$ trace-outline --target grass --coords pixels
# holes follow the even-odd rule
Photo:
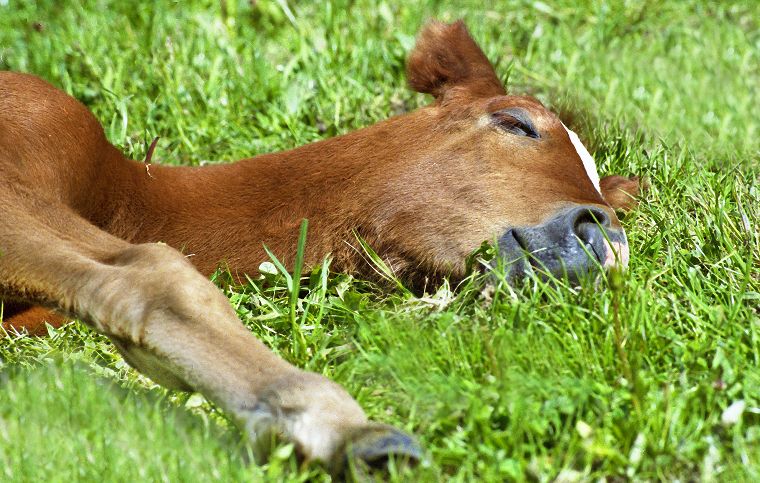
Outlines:
[[[699,2],[507,1],[491,6],[473,1],[203,2],[158,2],[150,6],[104,0],[81,3],[0,1],[0,68],[37,73],[84,101],[104,124],[109,139],[133,158],[143,158],[153,136],[162,136],[152,162],[198,164],[225,161],[291,147],[358,128],[429,101],[403,87],[404,58],[425,18],[465,19],[512,92],[531,92],[557,111],[576,113],[571,122],[594,152],[601,173],[648,175],[653,186],[638,211],[624,218],[633,256],[629,270],[592,290],[533,283],[515,293],[501,286],[485,297],[476,281],[453,291],[446,285],[421,298],[399,289],[389,292],[321,267],[298,283],[274,271],[242,287],[218,279],[244,322],[276,351],[299,366],[325,374],[346,386],[374,419],[401,426],[417,434],[429,453],[429,465],[395,476],[401,480],[537,480],[654,479],[758,481],[760,474],[760,124],[755,110],[760,103],[760,5],[755,2]],[[200,398],[162,390],[127,367],[107,340],[77,323],[41,339],[18,337],[0,339],[0,474],[4,480],[296,480],[328,478],[317,468],[299,468],[286,445],[267,466],[247,464],[247,451],[221,414]],[[745,407],[733,420],[727,408]],[[300,286],[297,300],[287,288]]]

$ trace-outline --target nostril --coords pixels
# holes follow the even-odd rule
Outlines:
[[[574,222],[574,226],[577,232],[580,226],[587,224],[596,225],[606,228],[611,226],[611,219],[607,212],[602,209],[594,207],[583,207],[578,209]]]
[[[606,229],[611,226],[611,220],[609,215],[602,209],[595,207],[581,207],[576,211],[573,226],[573,231],[575,235],[585,247],[595,255],[600,262],[604,260],[603,245]]]
[[[525,240],[525,235],[522,230],[518,229],[514,229],[509,231],[515,240],[520,248],[523,250],[528,250],[528,244],[526,238]]]

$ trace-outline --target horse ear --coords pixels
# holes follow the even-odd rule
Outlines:
[[[647,180],[636,177],[628,177],[613,175],[602,178],[600,182],[600,186],[602,194],[608,204],[615,210],[629,211],[635,208],[638,204],[638,199],[649,187]]]
[[[409,56],[407,63],[407,78],[409,84],[415,91],[434,95],[440,101],[449,89],[457,87],[476,97],[487,97],[507,94],[488,59],[469,33],[463,21],[460,20],[451,24],[434,21],[429,22],[420,33],[415,47]]]

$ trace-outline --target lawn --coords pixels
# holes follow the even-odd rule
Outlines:
[[[425,19],[465,20],[511,92],[531,93],[567,118],[595,156],[601,174],[646,175],[651,185],[638,210],[623,218],[633,255],[628,272],[579,289],[535,281],[514,291],[500,285],[488,294],[477,276],[458,288],[444,284],[422,297],[317,269],[303,282],[297,305],[300,335],[292,338],[287,287],[275,273],[243,286],[230,285],[224,272],[215,277],[248,327],[286,359],[338,381],[354,395],[371,417],[417,434],[429,457],[424,466],[389,475],[405,481],[474,480],[760,480],[760,115],[760,2],[548,0],[480,1],[199,1],[139,3],[107,0],[82,2],[0,0],[0,68],[36,73],[85,102],[101,121],[111,142],[135,159],[142,159],[152,138],[162,136],[153,163],[194,165],[222,162],[293,147],[362,127],[431,101],[405,88],[403,61]],[[317,467],[299,467],[289,446],[280,447],[268,464],[257,466],[223,415],[199,396],[165,391],[129,368],[106,339],[76,322],[41,339],[18,336],[0,338],[0,479],[7,481],[112,481],[301,480],[330,478]]]

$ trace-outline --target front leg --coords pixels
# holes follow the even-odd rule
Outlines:
[[[261,457],[265,456],[273,435],[292,442],[303,459],[323,461],[332,471],[339,471],[349,453],[372,464],[393,454],[417,460],[421,452],[411,437],[394,428],[370,422],[354,399],[340,386],[322,376],[300,370],[277,356],[247,330],[239,320],[226,297],[209,281],[194,269],[179,252],[161,244],[131,245],[108,235],[63,209],[55,218],[63,223],[58,227],[29,218],[25,226],[34,228],[34,235],[18,233],[0,220],[0,248],[5,253],[0,259],[0,290],[7,295],[26,296],[26,301],[42,303],[78,317],[110,338],[131,365],[167,387],[199,391],[222,407],[246,433]],[[63,236],[58,232],[65,227],[75,230],[78,237]]]
[[[88,299],[99,298],[102,303],[92,305],[87,317],[95,327],[111,336],[128,361],[141,371],[168,386],[197,389],[222,406],[246,432],[260,458],[266,457],[273,435],[293,443],[304,459],[323,461],[332,471],[341,469],[349,450],[358,457],[371,463],[395,454],[419,458],[419,449],[410,437],[393,428],[369,422],[358,404],[342,387],[322,376],[297,369],[270,351],[243,326],[225,296],[173,249],[159,244],[128,246],[107,262],[111,268],[88,282],[83,290]]]

